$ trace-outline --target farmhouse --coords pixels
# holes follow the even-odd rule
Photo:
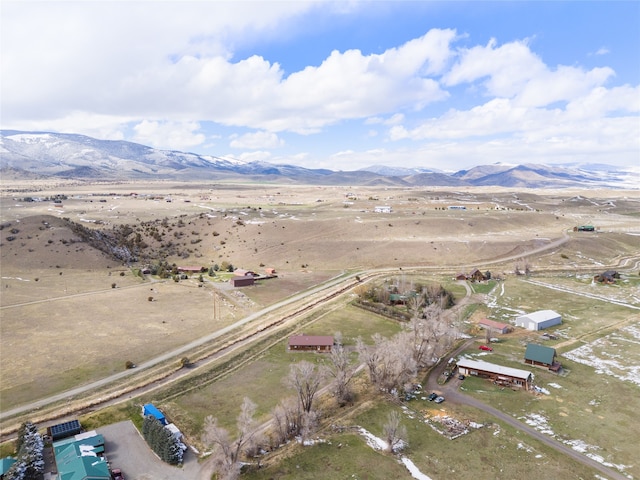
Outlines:
[[[377,213],[391,213],[392,211],[392,207],[390,206],[375,206],[374,208],[374,212]]]
[[[506,334],[511,329],[510,325],[488,319],[484,319],[478,322],[478,326],[486,330],[490,330],[497,333],[502,334]]]
[[[233,287],[238,287],[249,286],[254,285],[256,279],[252,276],[238,276],[237,277],[233,277],[230,281]]]
[[[105,447],[104,437],[94,431],[90,431],[53,443],[53,448],[58,476],[58,478],[66,480],[108,480],[111,478],[108,464],[104,455]]]
[[[239,268],[234,270],[234,276],[239,277],[254,277],[258,275],[254,272],[254,271],[242,269]]]
[[[620,278],[620,274],[617,271],[609,270],[594,276],[594,280],[599,283],[614,284],[616,283],[616,280]]]
[[[516,319],[516,325],[533,331],[541,330],[553,326],[562,324],[561,315],[552,310],[541,310],[529,314],[518,316]]]
[[[178,266],[177,268],[178,272],[185,273],[200,273],[203,269],[199,266]]]
[[[556,360],[557,355],[555,349],[541,345],[531,343],[527,345],[525,353],[525,363],[527,364],[546,367],[550,370],[556,372],[560,370],[561,366]]]
[[[288,349],[290,351],[306,351],[327,352],[331,351],[334,341],[333,336],[316,336],[301,334],[303,335],[294,335],[289,338]]]
[[[457,362],[459,374],[477,376],[491,379],[496,384],[522,387],[526,390],[530,390],[532,386],[533,376],[531,372],[514,368],[498,365],[483,361],[479,361],[463,358]]]

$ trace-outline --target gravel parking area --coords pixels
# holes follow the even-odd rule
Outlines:
[[[97,432],[105,436],[105,452],[112,468],[121,468],[126,480],[192,480],[197,479],[200,468],[194,453],[188,449],[185,454],[183,467],[176,467],[166,464],[157,457],[148,446],[131,421],[124,421],[97,429]]]

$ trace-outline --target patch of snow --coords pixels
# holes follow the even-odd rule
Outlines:
[[[548,385],[554,388],[559,389],[563,388],[562,386],[556,383],[549,383]]]
[[[431,480],[431,478],[420,471],[411,460],[406,457],[401,457],[401,461],[407,469],[411,474],[412,478],[419,480]]]

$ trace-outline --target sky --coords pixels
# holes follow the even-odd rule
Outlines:
[[[348,171],[375,165],[455,171],[485,164],[572,164],[601,163],[623,167],[640,167],[640,1],[347,1],[205,1],[114,1],[0,0],[0,129],[78,133],[102,139],[131,141],[162,149],[178,150],[245,161],[257,161]]]

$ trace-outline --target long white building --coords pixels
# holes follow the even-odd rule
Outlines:
[[[559,325],[562,323],[561,315],[552,310],[542,310],[519,316],[516,319],[515,325],[534,331],[541,330],[552,326]]]

